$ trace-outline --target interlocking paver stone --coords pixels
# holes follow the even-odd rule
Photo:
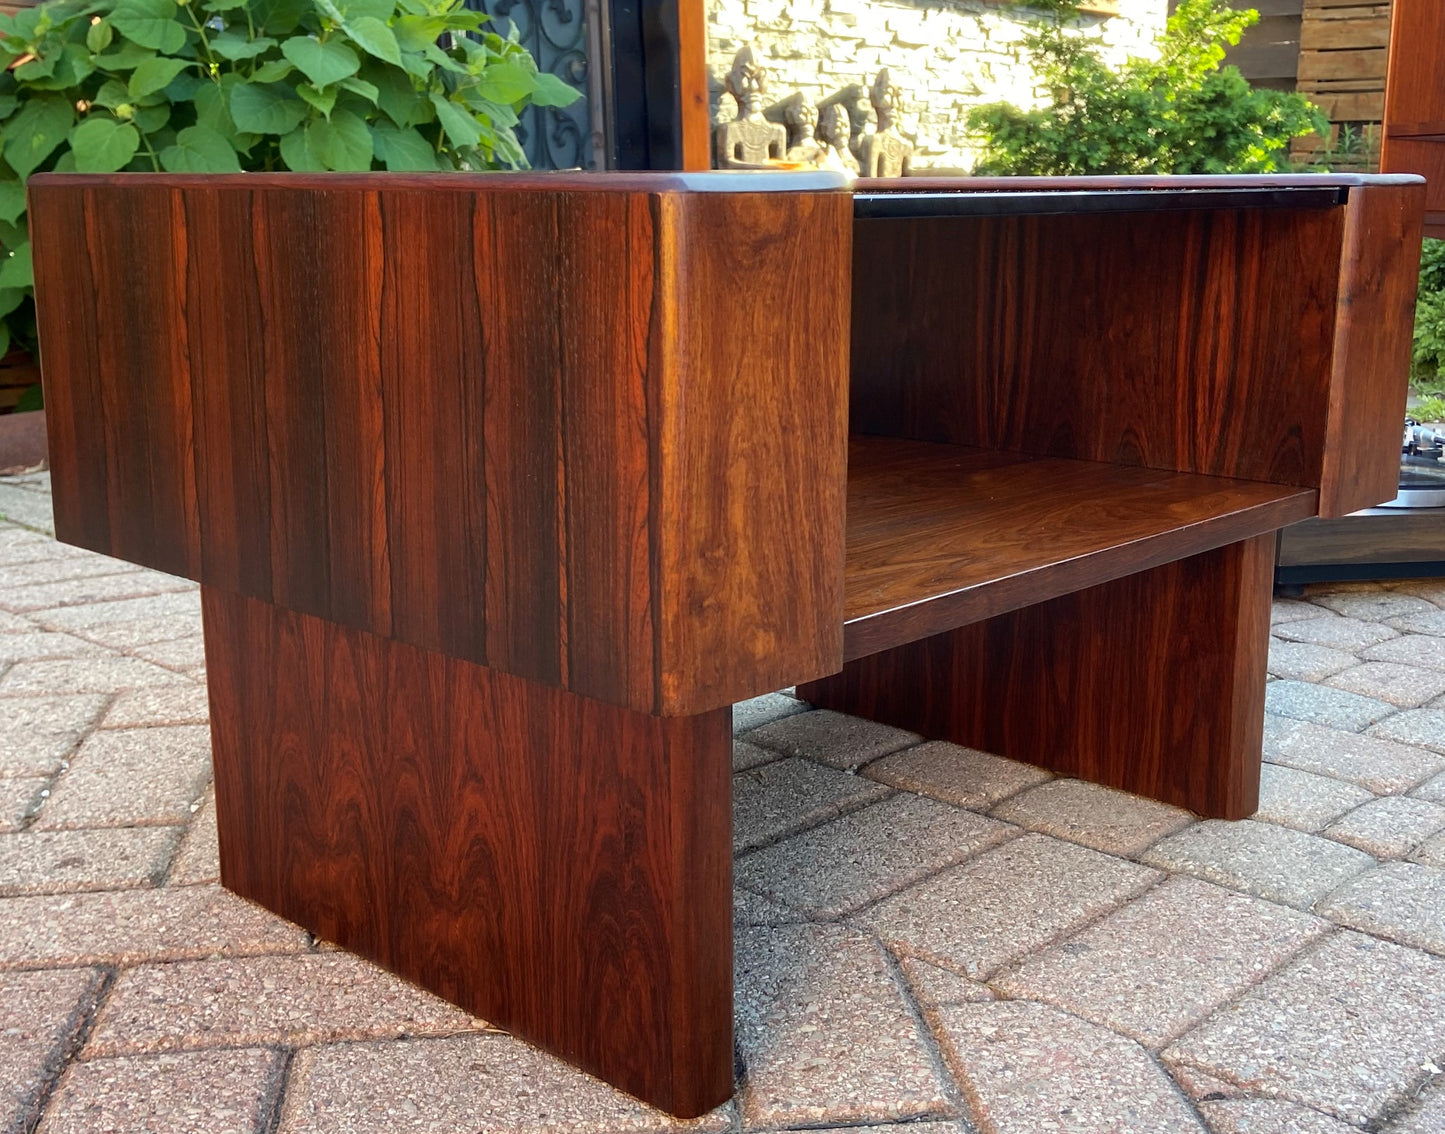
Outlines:
[[[75,747],[86,729],[92,726],[106,704],[106,698],[98,695],[48,696],[5,699],[0,712],[0,775],[52,774]]]
[[[808,711],[811,706],[788,694],[776,692],[734,704],[732,711],[734,736],[791,715]]]
[[[1289,622],[1275,625],[1272,632],[1282,639],[1316,644],[1353,652],[1397,636],[1397,631],[1381,625],[1322,612],[1320,617]]]
[[[167,725],[206,724],[209,719],[208,693],[203,685],[179,684],[144,688],[122,693],[115,697],[100,722],[100,728],[131,728]]]
[[[1148,888],[1160,877],[1157,872],[1077,845],[1030,833],[905,890],[855,917],[857,922],[874,930],[893,948],[976,978],[984,978],[1001,966],[1090,921]]]
[[[1440,803],[1445,803],[1445,773],[1440,773],[1411,792],[1413,797]]]
[[[808,926],[776,930],[745,929],[738,934],[736,990],[737,1040],[747,1072],[738,1098],[746,1124],[771,1127],[807,1124],[896,1120],[943,1110],[948,1105],[934,1063],[884,954],[870,938],[841,926]]]
[[[1363,620],[1369,622],[1379,622],[1391,618],[1433,611],[1435,607],[1424,599],[1404,593],[1385,591],[1371,586],[1369,590],[1312,595],[1312,601],[1317,605],[1326,608],[1344,617]]]
[[[1301,642],[1290,642],[1272,638],[1269,645],[1268,672],[1278,677],[1310,681],[1316,681],[1359,664],[1359,660],[1352,654],[1324,646]]]
[[[1195,821],[1191,812],[1139,796],[1074,779],[1059,779],[1039,786],[1008,799],[993,809],[992,815],[1024,827],[1115,854],[1133,856],[1158,839]]]
[[[1378,858],[1395,858],[1407,856],[1428,838],[1445,828],[1445,806],[1422,799],[1409,797],[1387,797],[1369,802],[1335,821],[1323,832],[1326,836],[1356,847]]]
[[[1356,933],[1343,932],[1328,939],[1175,1043],[1164,1057],[1189,1064],[1265,1094],[1289,1099],[1360,1125],[1401,1104],[1426,1074],[1421,1067],[1445,1049],[1445,959]]]
[[[997,995],[988,985],[914,957],[904,955],[898,958],[899,965],[915,998],[924,1009],[931,1009],[946,1004],[986,1002],[997,999]]]
[[[51,502],[48,496],[0,484],[0,516],[10,521],[48,532],[53,532],[54,519]]]
[[[1319,831],[1336,818],[1374,798],[1371,793],[1357,786],[1335,779],[1267,762],[1261,769],[1259,808],[1254,817],[1261,820],[1280,824],[1309,832]]]
[[[732,745],[732,764],[734,772],[739,772],[781,759],[780,753],[753,745],[741,740],[733,740]]]
[[[1388,625],[1397,630],[1424,634],[1445,635],[1445,611],[1435,609],[1394,617],[1388,620]]]
[[[219,1052],[193,1052],[92,1060],[73,1064],[60,1083],[37,1134],[133,1134],[140,1131],[183,1131],[187,1134],[250,1134],[264,1130],[280,1086],[282,1059],[279,1051],[261,1048],[242,1048]]]
[[[0,634],[0,666],[24,660],[42,660],[102,656],[107,653],[104,647],[70,634],[36,630],[26,632],[6,633]]]
[[[62,580],[8,588],[0,596],[0,605],[13,612],[47,611],[62,607],[145,597],[194,589],[194,582],[152,571],[133,569],[119,573],[67,578]]]
[[[875,722],[862,720],[829,710],[814,710],[785,717],[750,731],[747,735],[749,742],[788,754],[816,760],[844,770],[851,770],[879,757],[916,743],[921,739],[916,734]]]
[[[1071,1134],[1139,1131],[1202,1132],[1203,1127],[1168,1078],[1138,1044],[1045,1005],[1016,1002],[944,1006],[935,1013],[941,1046],[952,1070],[967,1087],[981,1125],[989,1131]]]
[[[0,576],[7,590],[15,590],[40,584],[51,585],[61,582],[102,576],[137,573],[144,570],[128,563],[104,556],[93,554],[65,561],[62,569],[53,559],[43,559],[28,563],[0,566]]]
[[[1272,604],[1271,613],[1271,625],[1281,625],[1291,622],[1321,618],[1324,613],[1321,608],[1312,603],[1290,599],[1275,599]]]
[[[1399,712],[1375,725],[1370,730],[1370,735],[1409,744],[1417,745],[1438,753],[1445,753],[1445,708],[1426,708]]]
[[[148,964],[121,972],[97,1019],[86,1048],[87,1056],[268,1044],[301,1044],[339,1040],[466,1032],[482,1025],[461,1010],[349,953],[337,952]]]
[[[298,951],[308,947],[309,936],[298,927],[213,885],[156,889],[0,898],[0,967],[67,966],[82,964],[130,965],[150,960],[173,960]]]
[[[772,926],[798,924],[807,920],[803,913],[744,890],[734,888],[734,921],[736,925],[759,926]]]
[[[1269,683],[1266,690],[1266,707],[1268,712],[1333,728],[1359,731],[1398,711],[1396,707],[1386,702],[1326,686],[1290,680],[1277,680]]]
[[[0,567],[46,560],[75,559],[84,561],[94,554],[72,546],[59,543],[46,533],[6,525],[0,532]]]
[[[931,797],[958,806],[981,810],[1028,787],[1052,779],[1051,773],[1030,765],[941,741],[933,741],[890,755],[869,765],[862,774],[885,784]]]
[[[900,794],[738,859],[734,870],[736,884],[818,917],[839,917],[1016,834],[1014,827],[923,797]]]
[[[1318,906],[1320,913],[1336,922],[1437,953],[1445,953],[1445,869],[1413,863],[1389,863],[1345,883]]]
[[[195,812],[181,845],[173,860],[167,879],[168,885],[181,886],[215,881],[219,880],[219,856],[216,808],[213,791],[208,791],[199,805],[193,805]]]
[[[1169,837],[1154,846],[1142,856],[1142,861],[1171,871],[1194,874],[1213,882],[1306,910],[1347,879],[1375,865],[1375,860],[1362,852],[1321,837],[1254,820],[1232,822],[1211,819]]]
[[[135,655],[159,665],[174,669],[189,670],[204,666],[205,660],[203,640],[198,634],[188,637],[180,638],[152,644],[137,646],[133,651]]]
[[[711,1134],[729,1129],[732,1120],[729,1106],[688,1124],[678,1122],[552,1057],[506,1035],[491,1034],[385,1043],[343,1043],[304,1049],[297,1054],[289,1076],[278,1134],[502,1134],[509,1131],[519,1134],[626,1134],[683,1129]]]
[[[181,829],[170,827],[144,827],[54,831],[29,830],[0,836],[0,895],[119,889],[157,884],[177,844]]]
[[[1421,845],[1412,856],[1414,860],[1427,865],[1439,867],[1445,867],[1445,832],[1431,838]]]
[[[187,682],[186,677],[139,658],[124,656],[100,656],[89,658],[19,662],[6,671],[0,679],[0,695],[34,695],[50,693],[109,693],[136,687]]]
[[[45,1086],[58,1074],[68,1046],[75,1037],[101,978],[98,971],[87,969],[69,969],[54,971],[0,973],[0,1128],[9,1131],[32,1130],[36,1105]]]
[[[813,826],[843,812],[890,794],[890,789],[873,781],[794,757],[735,774],[733,781],[734,851],[753,849]]]
[[[16,831],[40,801],[42,792],[48,787],[49,779],[42,777],[22,777],[18,778],[0,778],[0,833]]]
[[[1423,598],[1434,605],[1445,607],[1445,585],[1438,579],[1423,578],[1421,579],[1397,580],[1382,585],[1390,590]]]
[[[190,807],[210,777],[210,732],[204,725],[96,731],[82,744],[69,769],[57,779],[52,795],[35,822],[38,830],[87,827],[185,824],[192,815]]]
[[[996,976],[992,985],[1011,996],[1049,1003],[1130,1036],[1150,1047],[1161,1046],[1270,973],[1275,967],[1329,929],[1321,919],[1187,877],[1171,879],[1104,918],[1101,922]]]
[[[201,622],[199,611],[186,611],[182,613],[95,623],[77,627],[73,632],[78,636],[116,650],[129,651],[148,645],[192,636],[200,632]],[[67,616],[74,615],[73,611],[60,612]]]
[[[1362,652],[1361,657],[1370,661],[1391,662],[1445,671],[1445,639],[1432,635],[1408,634],[1381,643]]]
[[[184,616],[193,619],[192,626],[200,623],[199,591],[195,588],[158,595],[54,609],[35,613],[33,619],[49,628],[67,630],[86,636],[88,628],[124,623]]]
[[[1267,716],[1265,721],[1264,758],[1274,763],[1355,783],[1377,794],[1392,794],[1406,790],[1420,783],[1445,765],[1445,756],[1422,748],[1276,716]]]
[[[1377,699],[1404,708],[1415,708],[1445,693],[1445,672],[1394,662],[1370,661],[1341,672],[1328,679],[1328,685]]]
[[[1357,1128],[1314,1110],[1284,1100],[1268,1099],[1227,1099],[1201,1102],[1197,1108],[1214,1134],[1357,1134]]]

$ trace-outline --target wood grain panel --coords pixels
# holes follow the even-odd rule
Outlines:
[[[850,662],[839,675],[799,686],[798,695],[817,705],[884,722],[1192,809],[1204,816],[1239,819],[1257,810],[1274,538],[1270,533]]]
[[[703,1113],[732,1094],[730,716],[726,709],[677,720],[639,714],[205,586],[203,590],[222,878],[228,888],[361,954],[682,1118]]]
[[[1338,209],[859,221],[855,234],[851,422],[853,431],[1307,486],[1318,485],[1322,473],[1343,213]]]
[[[1381,171],[1418,173],[1428,178],[1425,235],[1445,240],[1445,78],[1445,7],[1436,0],[1393,0],[1389,67],[1386,80],[1384,136],[1381,151]]]
[[[756,694],[839,665],[850,199],[844,192],[690,192],[677,178],[629,179],[529,178],[90,177],[55,174],[32,187],[44,292],[60,296],[42,326],[64,483],[57,495],[63,530],[82,544],[294,609],[635,709],[686,715]],[[91,417],[107,423],[104,435],[87,435]]]
[[[1425,185],[1398,187],[1360,187],[1351,190],[1344,233],[1329,420],[1320,504],[1321,517],[1337,517],[1393,499],[1398,489],[1400,428],[1405,415],[1420,255]]]
[[[1275,529],[1315,514],[1315,492],[1267,484],[872,437],[856,437],[850,447],[844,657],[852,659]]]

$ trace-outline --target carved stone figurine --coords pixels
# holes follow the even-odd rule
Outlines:
[[[817,113],[812,104],[806,100],[801,92],[796,92],[781,103],[783,117],[788,131],[789,144],[786,156],[788,160],[816,164],[822,162],[823,148],[816,139]]]
[[[835,170],[857,177],[859,166],[849,147],[850,123],[846,109],[837,102],[822,106],[815,134],[822,149],[819,163],[823,168]]]
[[[764,166],[771,160],[780,160],[785,157],[788,143],[787,130],[783,125],[768,121],[762,113],[763,98],[766,87],[766,69],[756,62],[750,46],[744,46],[736,55],[733,66],[726,79],[726,88],[738,104],[738,115],[735,120],[719,124],[715,130],[716,163],[719,168],[756,168]]]
[[[898,133],[895,127],[895,116],[899,95],[898,89],[890,84],[888,69],[880,69],[868,94],[876,115],[877,123],[876,133],[864,135],[860,142],[858,154],[863,177],[896,177],[910,173],[912,145]]]

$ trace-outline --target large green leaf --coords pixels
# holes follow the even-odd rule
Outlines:
[[[33,286],[33,275],[30,243],[27,241],[0,263],[0,288],[24,288]]]
[[[180,11],[174,0],[120,0],[110,17],[114,28],[136,44],[170,54],[180,51],[186,44],[186,28],[176,20]]]
[[[94,53],[98,54],[106,50],[112,41],[114,32],[110,23],[102,19],[90,26],[86,33],[86,46]]]
[[[373,155],[373,145],[371,131],[363,119],[348,110],[336,110],[329,122],[324,119],[312,119],[281,139],[280,147],[283,159],[291,170],[311,170],[360,171],[370,169]]]
[[[26,210],[25,188],[19,181],[5,180],[0,182],[0,220],[13,225]]]
[[[484,98],[501,103],[512,104],[534,93],[537,88],[537,75],[514,63],[503,62],[487,67],[477,87]]]
[[[434,171],[438,168],[437,155],[432,145],[414,128],[399,128],[386,121],[380,121],[372,125],[372,131],[376,156],[392,171]]]
[[[307,106],[285,86],[278,84],[253,84],[237,84],[231,92],[230,107],[232,119],[238,131],[262,134],[287,134],[296,128],[307,115]]]
[[[406,15],[398,18],[392,26],[396,38],[401,49],[410,52],[420,52],[433,43],[447,30],[445,18],[433,16],[416,16]]]
[[[166,87],[191,64],[185,59],[157,57],[145,61],[136,67],[132,73],[128,85],[128,91],[132,98],[141,99]]]
[[[348,23],[367,17],[385,21],[393,14],[395,6],[393,0],[334,0],[334,6],[340,13],[342,20]]]
[[[354,42],[370,55],[396,66],[401,66],[400,50],[395,36],[390,27],[381,20],[371,16],[362,16],[346,25],[345,30]]]
[[[119,171],[133,158],[140,145],[140,136],[134,125],[117,121],[109,116],[100,115],[86,118],[70,132],[70,143],[78,173],[105,173]]]
[[[276,82],[290,75],[296,68],[289,60],[282,58],[267,61],[255,70],[250,77],[250,81],[254,83],[271,83]]]
[[[433,92],[429,98],[448,139],[456,147],[475,145],[482,136],[482,130],[475,117],[459,105]]]
[[[379,91],[376,85],[361,78],[352,77],[341,81],[339,85],[341,89],[357,94],[374,106],[378,103]]]
[[[295,88],[298,95],[307,103],[322,113],[323,116],[329,118],[336,102],[337,96],[337,88],[330,88],[326,90],[320,90],[308,83],[301,83]]]
[[[28,294],[26,290],[21,288],[5,288],[0,290],[0,318],[10,314],[22,303]]]
[[[231,28],[216,35],[209,40],[209,47],[214,54],[231,61],[250,59],[263,54],[278,42],[272,37],[262,36],[253,39]]]
[[[532,101],[535,105],[564,107],[570,105],[580,97],[580,92],[555,75],[545,72],[539,72],[534,77],[536,88],[532,95]]]
[[[364,72],[365,77],[376,85],[378,92],[376,104],[399,128],[414,125],[432,117],[432,112],[424,94],[416,90],[412,80],[407,74],[390,67],[382,67],[373,65]]]
[[[4,159],[22,180],[42,164],[65,138],[74,120],[75,110],[71,100],[61,94],[46,94],[31,98],[5,129]]]
[[[207,126],[198,124],[179,131],[176,142],[162,151],[159,156],[162,166],[168,171],[214,173],[240,172],[241,168],[234,149],[225,136]]]
[[[136,42],[125,41],[115,50],[95,58],[95,62],[101,69],[112,72],[116,71],[131,70],[146,60],[155,57],[154,49],[142,46]]]
[[[305,74],[318,89],[326,87],[357,72],[360,62],[355,52],[343,43],[333,40],[323,43],[313,37],[295,37],[284,42],[281,49],[286,58]]]

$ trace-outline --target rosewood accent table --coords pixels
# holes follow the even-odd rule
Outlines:
[[[1341,515],[1393,496],[1424,193],[1419,178],[1325,177],[863,182],[850,192],[826,175],[37,175],[30,196],[57,532],[67,542],[201,581],[224,885],[682,1117],[703,1113],[732,1094],[729,705],[797,681],[808,700],[1232,819],[1256,808],[1274,532],[1299,518]]]

